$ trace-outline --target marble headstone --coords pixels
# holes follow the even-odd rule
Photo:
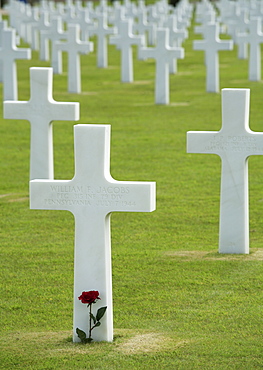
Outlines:
[[[55,42],[54,47],[54,51],[63,51],[67,52],[68,56],[68,92],[73,93],[81,93],[81,75],[80,54],[87,54],[93,51],[93,43],[88,41],[80,41],[80,29],[79,25],[69,24],[67,34],[67,38],[66,42],[60,41]]]
[[[3,87],[3,100],[17,100],[18,96],[17,81],[17,75],[16,60],[31,59],[31,49],[17,48],[16,43],[16,36],[15,29],[3,29],[2,34],[2,39],[0,45],[0,67],[2,67]]]
[[[74,129],[75,133],[75,177],[71,180],[34,180],[30,182],[30,209],[57,210],[66,210],[72,212],[75,218],[75,249],[74,272],[74,296],[73,341],[76,342],[80,341],[76,333],[76,327],[88,333],[88,314],[87,307],[78,300],[78,296],[84,291],[98,290],[101,298],[100,306],[108,306],[100,326],[94,331],[93,340],[98,341],[113,341],[112,288],[111,257],[110,222],[110,216],[112,212],[152,212],[155,208],[155,182],[138,182],[118,181],[112,178],[109,170],[110,158],[110,125],[75,125]]]
[[[217,154],[222,160],[221,179],[220,212],[219,243],[219,253],[245,254],[249,254],[249,219],[248,186],[248,157],[252,155],[263,155],[263,132],[254,132],[249,129],[249,105],[250,89],[222,89],[222,127],[219,132],[207,131],[201,132],[195,131],[187,133],[187,153],[202,153]]]
[[[31,96],[29,101],[4,101],[4,118],[10,119],[27,120],[31,123],[30,166],[30,179],[54,179],[53,151],[53,138],[52,121],[58,120],[59,121],[70,120],[74,121],[79,120],[79,103],[61,102],[55,101],[52,96],[52,89],[53,81],[52,68],[42,68],[32,67],[30,70],[30,90]]]
[[[140,48],[139,53],[139,57],[145,59],[151,58],[155,59],[156,63],[155,93],[155,104],[169,104],[169,98],[170,94],[169,87],[169,63],[175,59],[180,59],[184,58],[184,49],[177,47],[169,47],[169,31],[166,27],[165,29],[159,28],[157,31],[157,44],[155,48],[150,48],[144,47]]]
[[[213,24],[211,23],[204,26],[205,27],[204,36],[204,40],[200,41],[194,41],[193,46],[194,50],[205,50],[206,72],[206,92],[219,92],[219,61],[218,50],[233,50],[233,40],[219,40],[219,24],[217,23]]]
[[[141,35],[134,35],[132,32],[132,19],[128,19],[126,20],[122,20],[119,25],[118,34],[110,37],[110,44],[115,45],[121,52],[121,81],[127,83],[133,82],[134,79],[133,74],[133,62],[132,45],[142,46],[145,42],[145,37]]]

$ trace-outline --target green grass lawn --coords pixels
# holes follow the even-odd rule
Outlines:
[[[114,343],[72,344],[73,251],[74,247],[74,218],[69,212],[29,210],[28,190],[30,126],[27,121],[0,119],[0,187],[0,252],[1,293],[0,310],[1,317],[0,369],[237,369],[263,369],[262,339],[263,231],[263,159],[260,155],[249,159],[250,215],[250,255],[218,255],[218,244],[221,159],[214,155],[186,154],[186,132],[192,130],[218,131],[221,126],[221,95],[205,92],[204,52],[192,51],[192,42],[196,37],[190,29],[190,38],[184,43],[186,59],[178,61],[178,74],[170,76],[170,106],[154,105],[154,87],[155,65],[154,60],[138,61],[134,52],[134,84],[120,83],[120,55],[114,46],[109,46],[109,69],[96,68],[96,53],[81,57],[82,71],[82,94],[67,94],[67,74],[54,76],[53,96],[56,101],[80,101],[80,124],[111,124],[111,175],[118,180],[157,181],[157,210],[152,213],[113,213],[112,219],[113,298],[114,302]],[[248,60],[237,60],[237,49],[220,53],[220,88],[251,88],[250,128],[255,131],[263,132],[263,82],[248,82]],[[54,134],[55,179],[71,179],[74,174],[73,139],[73,122],[53,122]],[[19,84],[19,100],[29,100],[29,67],[50,65],[39,61],[38,52],[33,52],[32,61],[17,61]]]

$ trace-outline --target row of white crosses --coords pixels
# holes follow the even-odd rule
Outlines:
[[[94,16],[95,22],[93,27],[89,27],[90,36],[96,34],[98,42],[98,67],[107,68],[107,47],[106,36],[109,34],[116,34],[118,28],[118,35],[110,37],[111,43],[116,45],[121,51],[122,60],[121,64],[122,82],[133,82],[133,77],[132,54],[131,47],[135,42],[137,45],[139,40],[140,47],[144,47],[142,51],[143,59],[147,59],[148,57],[156,59],[156,67],[155,100],[156,104],[169,104],[169,77],[166,71],[169,68],[170,73],[176,73],[177,69],[176,64],[176,60],[183,57],[184,53],[180,43],[187,37],[187,31],[184,29],[177,29],[176,24],[177,16],[171,14],[162,19],[161,26],[170,28],[170,42],[168,41],[169,36],[163,36],[164,30],[157,31],[156,24],[152,25],[155,32],[149,33],[155,36],[152,41],[156,42],[156,50],[146,49],[145,35],[133,35],[132,30],[134,22],[132,19],[125,19],[125,7],[116,8],[115,19],[117,27],[109,28],[107,25],[107,17],[106,13],[98,14]],[[67,51],[69,60],[68,81],[68,92],[79,93],[81,89],[79,53],[90,53],[93,49],[93,44],[88,41],[80,41],[80,35],[79,24],[69,24],[67,32],[63,32],[57,17],[48,22],[48,15],[45,9],[40,15],[40,38],[41,42],[40,53],[40,57],[43,61],[48,59],[48,40],[52,40],[52,66],[55,73],[62,73],[62,66],[61,51]],[[167,10],[164,2],[159,4],[159,12],[165,14]],[[178,16],[182,23],[187,24],[187,20],[183,20]],[[142,14],[143,10],[136,12],[137,15]],[[75,19],[76,23],[80,21],[76,15]],[[35,29],[35,22],[30,28]]]
[[[112,178],[109,171],[110,125],[75,125],[75,177],[71,180],[54,180],[53,165],[52,120],[79,120],[79,107],[77,103],[63,103],[55,102],[52,97],[52,70],[47,68],[32,68],[30,72],[31,80],[31,97],[28,102],[4,101],[4,118],[27,119],[31,124],[30,200],[31,208],[36,209],[68,210],[74,214],[76,223],[75,230],[74,305],[74,342],[79,340],[75,331],[77,327],[88,332],[87,310],[77,299],[81,291],[95,289],[100,291],[102,299],[101,304],[107,306],[107,312],[102,324],[94,335],[94,339],[112,341],[113,337],[111,265],[110,250],[110,214],[115,211],[148,212],[155,210],[155,183],[117,181]],[[223,125],[219,132],[188,132],[188,152],[214,153],[220,155],[222,163],[220,230],[219,252],[224,253],[249,253],[248,234],[248,194],[247,159],[249,155],[263,154],[263,142],[261,133],[255,133],[250,130],[248,124],[249,100],[249,91],[240,89],[227,89],[222,92]]]
[[[193,46],[194,50],[204,50],[206,55],[205,59],[206,65],[206,90],[209,92],[219,92],[219,63],[218,50],[233,50],[233,41],[238,45],[238,56],[241,60],[247,57],[247,45],[250,44],[249,53],[249,80],[254,81],[261,81],[261,57],[260,46],[263,42],[263,34],[261,26],[262,18],[253,18],[254,12],[248,20],[248,11],[238,6],[238,2],[222,2],[219,6],[222,14],[219,20],[227,25],[228,32],[234,40],[219,40],[220,26],[216,19],[216,13],[210,2],[204,1],[197,5],[196,20],[203,24],[195,29],[196,33],[202,33],[204,41],[194,41]]]
[[[73,342],[80,341],[75,330],[78,328],[88,333],[88,320],[86,307],[78,300],[78,296],[84,291],[91,290],[99,290],[101,299],[100,304],[107,307],[106,314],[93,336],[94,341],[113,341],[112,278],[111,261],[110,216],[112,212],[151,212],[155,210],[155,182],[138,182],[118,181],[112,178],[110,172],[110,125],[92,125],[84,124],[74,126],[75,168],[75,174],[72,180],[54,180],[53,157],[52,120],[79,120],[79,103],[57,103],[52,97],[52,68],[30,68],[30,76],[31,96],[29,101],[4,101],[4,118],[15,119],[27,119],[31,125],[30,175],[30,209],[61,210],[67,210],[74,214],[75,220],[74,286]]]
[[[43,41],[40,53],[43,59],[47,59],[47,52],[43,45],[48,45],[47,40],[48,35],[53,40],[52,65],[55,73],[62,73],[62,67],[61,50],[68,51],[69,64],[68,79],[68,92],[79,93],[81,90],[80,64],[79,53],[90,53],[93,49],[93,43],[80,40],[80,31],[77,24],[68,26],[69,29],[67,33],[62,32],[56,18],[52,32],[47,30],[47,12],[43,11],[41,14],[43,20],[39,25],[43,24],[41,33]],[[231,50],[233,47],[233,41],[221,41],[219,38],[219,27],[216,23],[204,23],[202,31],[204,38],[204,42],[198,41],[194,42],[194,49],[199,50],[204,50],[206,54],[207,81],[206,88],[208,92],[219,92],[219,73],[218,50]],[[166,61],[162,64],[163,68],[161,72],[159,67],[161,63],[156,62],[155,104],[169,104],[169,80],[166,76],[167,63],[171,74],[176,72],[176,60],[183,57],[183,50],[175,46],[176,50],[170,48],[173,43],[172,37],[176,35],[178,41],[180,30],[175,32],[170,32],[170,37],[171,41],[164,46],[165,53],[161,55],[157,52],[154,57],[164,60],[163,55],[167,56]],[[122,82],[133,82],[132,57],[131,46],[140,39],[140,46],[145,46],[144,36],[140,37],[132,34],[131,26],[126,26],[126,20],[120,16],[118,21],[119,35],[111,37],[111,43],[115,43],[121,51],[122,59],[121,66]],[[254,20],[250,20],[250,34],[240,34],[239,39],[249,40],[250,44],[249,77],[250,80],[260,80],[261,76],[260,49],[260,44],[263,39],[263,35],[260,30],[260,19]],[[107,54],[106,35],[112,33],[116,33],[116,29],[112,29],[108,28],[105,12],[101,17],[97,16],[99,20],[97,27],[94,27],[92,34],[96,34],[98,39],[98,67],[107,67]],[[196,14],[205,22],[209,19],[209,14],[214,16],[215,12],[209,3],[205,2],[201,3],[197,9],[202,9]],[[156,50],[160,50],[159,45],[161,40],[166,39],[161,36],[162,32],[158,32],[157,45]],[[147,53],[139,51],[139,58],[143,53],[147,59]],[[153,50],[148,49],[150,55],[154,54]],[[118,9],[124,12],[124,8]],[[56,41],[60,39],[64,39],[64,41]],[[165,82],[160,84],[160,80]],[[164,25],[165,21],[161,23]]]
[[[156,35],[155,39],[156,47],[146,48],[145,35],[137,35],[133,33],[133,29],[138,31],[143,29],[145,30],[148,28],[134,27],[132,19],[123,19],[120,14],[120,19],[118,25],[120,32],[116,35],[110,37],[110,44],[114,44],[121,51],[121,82],[133,82],[133,66],[132,45],[138,45],[138,59],[144,60],[150,58],[156,59],[155,95],[155,104],[169,104],[169,73],[176,73],[177,69],[176,63],[177,59],[182,59],[184,56],[184,51],[181,47],[181,43],[188,35],[186,30],[176,28],[176,16],[170,15],[164,20],[162,20],[160,28],[151,28],[151,34]]]
[[[79,35],[79,30],[78,25],[69,25],[66,33],[63,32],[61,23],[59,18],[54,18],[51,29],[43,30],[44,40],[47,46],[47,37],[51,36],[53,40],[68,39],[65,41],[55,41],[52,45],[52,58],[54,73],[62,73],[62,66],[61,51],[68,51],[68,63],[69,67],[68,76],[68,92],[79,93],[81,89],[80,62],[79,53],[87,53],[93,50],[93,44],[89,42],[81,41]],[[17,100],[17,83],[15,59],[29,59],[31,55],[30,49],[17,49],[15,42],[16,38],[14,29],[7,29],[2,22],[3,27],[1,37],[3,40],[1,49],[2,59],[4,86],[4,100]],[[169,80],[167,76],[167,64],[170,64],[170,69],[172,72],[172,67],[177,58],[181,58],[183,54],[183,50],[179,48],[175,49],[170,48],[167,40],[167,36],[163,37],[163,31],[160,30],[157,42],[156,54],[153,57],[157,60],[156,77],[156,104],[169,104]],[[106,34],[112,32],[106,27],[105,16],[98,16],[99,21],[98,24],[98,50],[102,50],[98,54],[98,62],[99,66],[103,67],[107,66],[107,59],[105,55],[106,46],[105,39]],[[124,73],[127,68],[130,74],[132,69],[132,62],[128,63],[131,59],[130,47],[126,48],[129,55],[124,57],[122,62]],[[147,51],[153,56],[154,50],[143,48],[144,58],[147,58]],[[40,52],[43,59],[47,59],[47,50]],[[180,39],[184,39],[183,31],[177,33]],[[123,78],[123,82],[131,82],[133,78]],[[120,27],[125,30],[125,20],[123,20]],[[173,58],[165,57],[172,53],[173,51]],[[130,33],[126,33],[129,38],[134,38]],[[47,13],[43,11],[44,19],[46,18]],[[123,41],[126,42],[124,33]],[[165,44],[161,44],[165,38]],[[162,60],[158,63],[158,58]],[[159,81],[164,81],[160,85]],[[143,38],[138,35],[137,38]]]
[[[144,37],[140,35],[134,35],[132,32],[132,19],[127,19],[120,22],[120,27],[121,31],[118,35],[110,37],[110,43],[116,45],[121,52],[121,78],[122,82],[133,82],[133,68],[132,45],[138,45],[139,49],[138,54],[138,58],[144,60],[150,58],[156,59],[155,95],[155,104],[169,104],[169,67],[178,59],[182,59],[184,56],[184,50],[180,47],[171,47],[169,44],[169,30],[166,28],[157,28],[156,47],[146,48]]]
[[[80,31],[78,25],[69,25],[67,33],[62,31],[62,25],[59,18],[53,20],[53,26],[43,32],[46,37],[42,46],[48,45],[47,38],[50,36],[54,42],[53,44],[52,61],[54,65],[54,69],[56,73],[62,73],[62,51],[67,51],[68,57],[68,91],[74,93],[81,93],[80,53],[87,54],[93,50],[93,43],[80,40]],[[15,60],[20,59],[31,59],[31,49],[16,48],[16,38],[15,29],[12,28],[8,29],[4,25],[1,34],[0,59],[2,63],[4,90],[4,100],[17,100],[17,86],[16,67]],[[42,48],[40,54],[44,60],[48,58],[47,54],[49,50]],[[60,40],[61,38],[65,40],[64,42],[54,40]]]
[[[80,53],[88,53],[93,50],[93,43],[80,41],[79,36],[79,25],[69,25],[67,35],[67,42],[62,42],[58,41],[54,44],[53,57],[55,67],[57,73],[62,73],[62,68],[61,51],[67,51],[68,57],[68,91],[74,93],[81,93]],[[1,31],[0,59],[2,68],[2,75],[4,88],[3,99],[6,100],[17,100],[17,86],[16,63],[15,61],[19,59],[31,59],[31,49],[27,49],[17,48],[16,43],[16,34],[15,29],[6,27],[4,23],[3,24]]]
[[[39,27],[38,31],[46,30],[50,25],[50,21],[55,17],[60,16],[66,25],[70,23],[79,24],[83,33],[86,29],[92,32],[96,26],[97,19],[98,15],[105,14],[109,17],[109,22],[117,27],[120,19],[120,13],[123,13],[123,17],[130,18],[137,21],[138,25],[137,30],[140,29],[140,24],[141,16],[146,17],[144,21],[158,24],[164,17],[174,12],[178,18],[179,24],[181,25],[185,23],[185,19],[187,0],[182,1],[176,9],[168,5],[166,1],[162,1],[158,2],[154,5],[147,7],[142,2],[136,7],[134,2],[125,2],[123,6],[118,2],[114,2],[113,6],[109,7],[105,4],[105,0],[101,0],[101,5],[94,9],[91,7],[83,7],[78,4],[78,1],[75,6],[69,0],[66,5],[60,3],[56,6],[58,10],[54,12],[55,6],[47,8],[46,3],[42,2],[42,8],[35,7],[31,9],[29,5],[21,4],[19,1],[11,0],[12,7],[9,7],[11,25],[18,30],[19,34],[24,38],[25,34],[21,31],[27,28],[32,29],[32,26],[36,30],[37,18],[39,23]],[[70,17],[65,17],[69,10],[72,16]],[[187,18],[188,22],[192,13],[188,13]],[[61,11],[61,7],[58,5],[64,5],[64,11]],[[154,11],[155,17],[151,17],[151,11]],[[143,26],[143,31],[149,31],[149,27],[145,29]],[[192,8],[189,4],[188,7],[192,12]],[[87,1],[88,6],[92,4]],[[159,9],[162,5],[162,11]],[[34,9],[34,18],[32,15]],[[29,38],[27,41],[30,42]]]
[[[78,295],[85,290],[99,290],[101,298],[100,304],[107,307],[105,318],[93,337],[97,341],[106,340],[113,341],[113,319],[110,228],[110,214],[115,211],[122,212],[152,212],[155,208],[155,182],[137,182],[117,181],[112,178],[109,171],[110,157],[110,125],[75,125],[74,130],[75,154],[75,174],[72,180],[53,180],[53,165],[52,120],[79,120],[79,103],[59,103],[52,99],[52,68],[31,68],[31,97],[28,102],[16,101],[4,101],[4,118],[26,119],[31,123],[30,200],[30,209],[57,210],[66,210],[72,212],[75,218],[74,296],[73,342],[79,341],[76,331],[77,327],[88,332],[87,309],[78,301]],[[249,253],[248,183],[248,156],[263,154],[263,134],[250,131],[249,126],[249,89],[223,89],[222,94],[222,129],[218,132],[187,132],[187,151],[193,153],[208,153],[220,155],[222,163],[219,245],[219,253]]]
[[[68,43],[55,42],[53,50],[54,60],[53,68],[55,73],[62,73],[61,49],[71,50],[71,54],[69,58],[68,88],[69,92],[80,92],[80,76],[79,53],[87,53],[94,49],[92,43],[84,43],[80,42],[79,35],[79,31],[77,27],[70,26],[70,36],[68,33]],[[199,50],[205,50],[207,55],[206,59],[207,71],[207,91],[212,92],[219,92],[219,77],[218,50],[230,50],[233,44],[227,41],[221,42],[218,36],[218,27],[208,24],[204,26],[203,34],[207,38],[202,42],[195,42],[193,47]],[[133,80],[131,47],[129,47],[136,39],[129,30],[128,36],[124,33],[123,37],[118,37],[123,39],[123,47],[125,51],[122,51],[122,61],[121,65],[123,82],[132,82]],[[251,62],[250,64],[251,76],[254,72],[257,77],[260,73],[260,63],[257,63],[257,68],[253,68],[254,64],[259,60],[258,54],[259,48],[257,37],[252,37],[253,44],[250,49],[251,55],[254,49],[257,53],[254,58],[250,58]],[[98,58],[101,62],[100,66],[107,66],[105,54],[106,47],[105,38],[106,28],[102,26],[102,32],[98,33],[98,38],[102,47],[98,47],[98,50],[101,50],[101,58]],[[157,82],[160,80],[158,67],[156,70],[156,91],[155,96],[166,96],[169,84],[168,78],[164,78],[165,83],[161,85]],[[175,72],[175,67],[176,58],[170,58],[170,72]],[[156,104],[167,104],[169,98],[158,100],[156,97]],[[119,29],[128,29],[122,25],[125,20],[120,20]],[[205,10],[205,6],[210,10],[211,6],[206,5],[211,3],[204,2],[204,6],[200,10]],[[162,72],[162,76],[166,75],[166,65]],[[182,50],[177,49],[177,53],[182,57]],[[52,33],[52,34],[61,36],[62,32]],[[128,40],[128,45],[125,45],[126,40]],[[149,50],[152,55],[153,50]],[[46,15],[46,11],[42,14]],[[167,50],[166,45],[164,50]],[[157,57],[162,57],[157,54]],[[170,36],[174,34],[170,33]],[[168,55],[168,52],[164,54]],[[256,79],[252,77],[250,79]]]
[[[261,77],[261,57],[260,46],[263,42],[262,22],[263,18],[262,6],[261,2],[256,2],[246,3],[239,1],[226,3],[225,1],[221,4],[219,3],[220,12],[222,13],[221,19],[227,26],[228,33],[231,35],[234,41],[238,46],[238,57],[245,60],[248,56],[248,45],[250,45],[249,52],[249,69],[248,73],[250,81],[260,81]]]
[[[247,56],[247,45],[249,44],[250,48],[249,49],[249,66],[248,77],[250,81],[261,81],[261,56],[260,45],[263,44],[262,19],[261,17],[254,17],[244,21],[244,28],[243,32],[238,32],[234,35],[236,42],[240,47],[239,57],[245,59]],[[245,18],[245,13],[243,13],[243,14]]]

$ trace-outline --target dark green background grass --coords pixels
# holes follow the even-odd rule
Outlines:
[[[111,148],[111,175],[118,180],[157,181],[157,210],[152,213],[112,213],[112,249],[113,271],[114,326],[115,339],[113,343],[73,344],[71,340],[72,315],[74,227],[73,217],[69,212],[29,210],[28,192],[30,124],[26,121],[0,119],[0,145],[0,198],[1,298],[0,305],[1,323],[0,368],[7,369],[199,369],[254,369],[263,367],[262,349],[263,221],[263,157],[257,156],[249,158],[250,214],[250,255],[221,255],[217,254],[220,189],[220,159],[216,155],[186,154],[186,132],[192,130],[218,131],[221,126],[221,94],[206,94],[204,54],[192,50],[192,41],[200,37],[194,36],[191,27],[189,39],[184,43],[186,59],[178,61],[178,74],[170,76],[170,106],[154,105],[154,87],[155,65],[154,60],[138,61],[134,49],[134,84],[120,83],[120,55],[114,46],[109,46],[109,69],[96,68],[96,53],[81,57],[82,73],[82,94],[67,94],[67,75],[54,76],[53,96],[56,101],[80,101],[80,123],[110,124],[112,133]],[[262,82],[248,82],[248,60],[237,60],[237,49],[229,52],[220,52],[220,88],[251,88],[250,126],[252,130],[263,132]],[[73,122],[53,122],[55,179],[71,179],[74,174]],[[50,65],[39,61],[37,52],[33,52],[32,61],[17,61],[19,84],[19,100],[29,100],[29,67]]]

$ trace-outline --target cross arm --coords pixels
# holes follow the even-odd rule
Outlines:
[[[49,101],[49,105],[47,108],[47,114],[48,114],[50,118],[50,122],[53,121],[65,121],[63,120],[69,121],[73,120],[74,121],[78,121],[80,116],[80,106],[78,102],[58,102],[53,99]]]
[[[55,41],[53,44],[55,52],[56,51],[60,51],[69,52],[69,46],[66,40],[64,41]]]
[[[188,32],[189,31],[181,29],[183,30],[176,30],[175,32],[171,32],[170,35],[170,41],[173,41],[179,39],[183,39],[183,40],[187,38],[188,36]]]
[[[172,58],[183,59],[185,55],[184,48],[178,47],[172,47],[168,49],[171,53],[171,56]]]
[[[31,49],[21,48],[15,48],[16,51],[19,51],[19,55],[16,56],[16,59],[20,59],[24,60],[22,59],[30,60],[32,56],[31,51]]]
[[[72,120],[76,121],[79,120],[79,103],[75,102],[57,102],[53,99],[49,99],[48,102],[44,102],[41,108],[41,102],[34,101],[5,101],[3,107],[4,105],[3,114],[5,119],[23,119],[31,121],[41,119],[45,116],[49,123],[50,122],[55,121]]]
[[[205,47],[206,43],[204,40],[195,40],[193,43],[193,50],[201,51],[205,51]]]
[[[199,131],[191,131],[187,132],[187,153],[203,153],[218,154],[218,146],[219,144],[217,140],[216,141],[216,136],[217,132]]]
[[[71,211],[74,204],[79,204],[73,199],[69,199],[69,195],[72,195],[72,191],[74,193],[75,188],[71,184],[70,186],[71,180],[53,180],[37,179],[30,181],[30,209],[62,210],[66,210]]]
[[[104,182],[101,186],[88,186],[79,185],[77,181],[71,180],[39,180],[30,180],[30,209],[37,209],[62,210],[67,210],[75,214],[77,209],[83,209],[83,212],[103,213],[105,215],[112,212],[150,212],[154,211],[156,206],[155,201],[155,182],[125,182],[112,180]]]
[[[109,39],[109,43],[110,45],[114,45],[118,48],[116,49],[120,49],[120,46],[121,38],[119,34],[113,34],[115,35],[111,35]]]
[[[115,27],[105,27],[107,28],[103,28],[104,34],[105,35],[116,35],[117,33],[117,28]]]
[[[127,182],[117,181],[112,179],[109,186],[107,187],[109,199],[114,199],[115,201],[111,204],[112,210],[110,211],[140,212],[153,212],[156,208],[156,186],[155,182]]]
[[[138,51],[138,58],[141,59],[156,59],[157,57],[156,49],[154,48],[140,47]]]
[[[3,106],[3,117],[6,119],[28,119],[28,102],[26,101],[4,101]]]
[[[194,29],[194,33],[196,34],[200,34],[204,35],[205,31],[205,26],[203,25],[199,25],[201,26],[195,26]],[[196,42],[195,40],[194,42]]]
[[[236,35],[236,42],[239,43],[250,43],[250,37],[249,33],[245,32],[238,32]]]
[[[234,45],[233,40],[229,40],[223,41],[220,40],[220,42],[218,42],[218,50],[233,50]]]
[[[146,40],[145,35],[135,35],[131,37],[130,45],[134,45],[143,46],[146,44]]]
[[[90,41],[84,42],[80,42],[82,41],[78,42],[78,47],[80,48],[79,51],[80,54],[87,54],[94,51],[94,43]],[[70,51],[69,52],[70,54]]]

